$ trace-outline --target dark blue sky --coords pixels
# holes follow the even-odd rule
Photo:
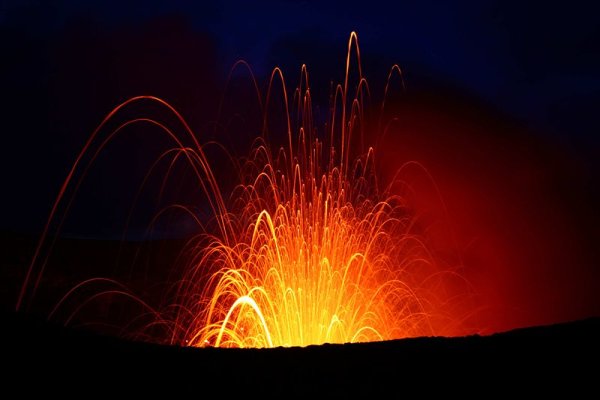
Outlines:
[[[388,1],[339,2],[277,1],[94,1],[25,1],[3,0],[0,4],[0,44],[3,53],[0,74],[4,149],[9,149],[2,162],[4,180],[15,196],[3,196],[4,210],[18,210],[4,219],[4,229],[38,229],[48,208],[39,207],[41,198],[48,203],[86,136],[108,110],[123,98],[143,92],[164,95],[190,114],[198,104],[206,104],[206,96],[222,91],[222,80],[232,63],[240,57],[249,61],[260,78],[266,76],[274,65],[281,65],[288,74],[295,77],[300,63],[306,62],[317,83],[340,79],[349,31],[358,31],[367,77],[381,88],[390,64],[399,63],[404,69],[409,90],[444,91],[469,98],[492,109],[537,134],[547,136],[572,149],[593,169],[597,168],[600,94],[600,17],[589,1],[554,2],[492,1]],[[148,67],[146,73],[138,73],[141,65]],[[203,92],[194,85],[208,88]]]
[[[75,1],[22,1],[4,0],[0,14],[0,24],[46,37],[56,35],[68,25],[82,19],[93,22],[99,30],[117,29],[122,26],[134,27],[147,21],[168,16],[182,16],[197,32],[207,33],[216,41],[220,63],[228,66],[237,58],[246,58],[259,74],[268,72],[275,63],[288,63],[309,58],[318,59],[314,53],[326,47],[341,48],[351,30],[358,31],[364,54],[414,68],[413,74],[427,75],[472,92],[516,117],[550,131],[561,131],[573,127],[573,135],[587,135],[586,130],[599,130],[592,117],[593,108],[600,104],[600,31],[598,14],[590,1],[555,2],[491,1],[386,1],[348,2],[270,1],[255,2],[237,1]],[[274,49],[288,42],[294,42],[296,48],[290,48],[288,54],[273,54]]]

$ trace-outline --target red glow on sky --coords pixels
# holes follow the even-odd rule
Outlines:
[[[398,166],[396,160],[411,159],[419,160],[434,178],[446,208],[441,208],[438,194],[431,184],[431,180],[418,171],[408,173],[415,186],[415,201],[433,223],[430,232],[441,252],[462,263],[464,275],[479,296],[480,311],[471,321],[488,333],[521,327],[575,320],[600,314],[598,257],[593,238],[597,219],[594,207],[582,184],[585,179],[585,169],[577,158],[569,154],[568,150],[540,135],[536,136],[494,115],[483,107],[473,107],[473,103],[459,104],[433,95],[404,105],[397,126],[391,129],[383,155],[391,171]]]

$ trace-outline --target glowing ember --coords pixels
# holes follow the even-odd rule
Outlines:
[[[414,232],[414,218],[405,199],[390,189],[381,190],[377,184],[373,148],[364,149],[358,157],[351,156],[357,146],[351,145],[364,132],[363,103],[368,86],[362,76],[356,35],[352,32],[348,45],[345,82],[335,89],[325,138],[319,138],[313,121],[307,71],[303,66],[301,83],[294,94],[299,122],[299,130],[293,132],[282,73],[277,67],[272,74],[266,101],[267,106],[274,80],[279,77],[284,89],[289,147],[272,149],[266,135],[268,112],[264,118],[264,134],[256,140],[250,158],[240,170],[241,182],[233,191],[231,202],[225,201],[202,147],[181,116],[167,103],[153,97],[140,97],[129,100],[113,110],[88,141],[62,188],[22,289],[17,308],[29,290],[31,299],[39,283],[46,261],[40,254],[50,223],[79,163],[105,125],[123,108],[134,102],[150,100],[166,107],[180,119],[193,143],[191,147],[165,126],[153,119],[141,118],[128,121],[117,128],[99,145],[93,158],[115,134],[133,123],[148,123],[160,127],[177,145],[162,155],[187,158],[205,193],[212,208],[216,228],[189,242],[192,256],[168,304],[152,310],[154,321],[144,327],[149,331],[157,325],[168,326],[168,338],[154,338],[158,341],[195,346],[254,347],[288,346],[384,340],[432,333],[430,314],[442,312],[429,293],[437,289],[426,281],[439,271],[421,236]],[[357,53],[359,78],[354,97],[349,96],[348,78],[353,43]],[[93,278],[72,290],[60,301],[55,310],[80,286],[99,282]],[[128,294],[124,288],[98,293],[89,300],[106,293]],[[401,72],[395,65],[391,71]]]

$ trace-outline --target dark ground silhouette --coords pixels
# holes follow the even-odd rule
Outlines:
[[[31,392],[83,394],[110,392],[117,396],[132,390],[135,394],[185,391],[202,397],[215,393],[252,395],[262,393],[282,398],[310,395],[321,396],[329,394],[342,396],[362,394],[379,397],[382,393],[401,397],[405,393],[418,393],[420,397],[434,393],[491,395],[524,388],[542,392],[565,389],[572,393],[595,391],[599,350],[600,318],[542,327],[527,328],[488,336],[474,336],[458,338],[421,338],[364,344],[311,346],[304,348],[279,348],[267,350],[217,349],[213,348],[195,349],[133,342],[51,324],[20,314],[6,313],[3,317],[2,342],[3,364],[7,371],[1,379],[24,395]]]

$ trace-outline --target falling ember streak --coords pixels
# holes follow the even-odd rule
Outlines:
[[[65,200],[67,212],[73,198],[63,198],[87,152],[96,153],[85,169],[117,132],[133,124],[147,123],[159,127],[176,145],[162,156],[184,157],[188,162],[209,202],[217,226],[214,232],[205,232],[200,243],[189,242],[194,253],[170,303],[150,313],[157,319],[151,324],[168,326],[168,338],[161,341],[191,346],[254,347],[299,346],[314,344],[377,341],[432,333],[430,318],[431,312],[440,312],[422,287],[425,276],[436,270],[436,262],[421,237],[413,231],[414,219],[404,198],[388,189],[378,189],[374,159],[375,149],[370,148],[353,160],[351,142],[360,134],[362,144],[364,128],[363,98],[368,86],[362,74],[357,35],[352,31],[348,44],[344,83],[335,87],[329,125],[330,146],[319,140],[313,123],[307,68],[302,66],[300,84],[294,93],[292,104],[297,101],[298,131],[293,132],[283,73],[278,67],[272,71],[265,102],[258,98],[262,109],[264,103],[263,135],[257,139],[249,160],[240,172],[242,180],[234,190],[231,204],[226,202],[202,146],[185,121],[172,106],[158,98],[146,96],[133,98],[115,108],[92,134],[62,186],[25,279],[17,303],[18,310],[26,299],[32,302],[47,261],[48,251],[42,252],[51,224],[57,217],[59,230],[63,220],[56,216],[59,204]],[[122,124],[94,149],[103,127],[125,107],[140,101],[156,102],[178,118],[186,134],[182,139],[158,120],[138,118]],[[284,97],[288,149],[271,149],[268,139],[268,107],[275,78],[280,80]],[[349,101],[349,79],[353,44],[357,59],[359,81],[354,98]],[[52,313],[77,289],[79,285],[64,296]],[[393,66],[385,90],[386,95],[393,71],[401,69]],[[341,121],[336,121],[336,110],[341,106]],[[85,173],[74,184],[78,187]]]

